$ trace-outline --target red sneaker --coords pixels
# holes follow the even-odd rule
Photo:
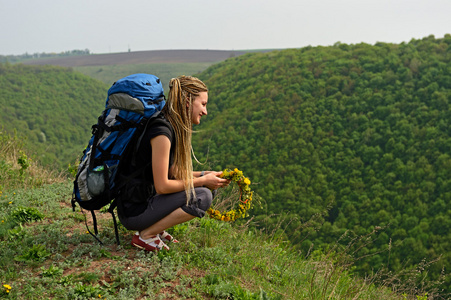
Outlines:
[[[163,249],[169,250],[169,247],[162,241],[158,235],[154,236],[149,239],[145,241],[140,238],[139,234],[135,234],[132,239],[131,244],[136,247],[144,250],[147,251],[157,252]]]
[[[159,233],[159,236],[162,241],[166,243],[170,243],[170,242],[174,243],[178,243],[180,242],[173,237],[167,232],[165,231],[161,231],[163,232]]]

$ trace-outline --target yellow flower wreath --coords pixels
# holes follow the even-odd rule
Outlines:
[[[252,199],[253,193],[250,188],[251,181],[242,174],[244,173],[236,168],[234,170],[226,169],[222,172],[221,178],[229,179],[238,184],[240,191],[240,198],[237,202],[234,208],[228,211],[222,213],[218,210],[211,208],[208,209],[207,212],[211,218],[228,222],[231,221],[248,216],[247,210],[251,209]]]

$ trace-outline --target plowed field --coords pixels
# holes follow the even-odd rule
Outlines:
[[[156,50],[154,51],[143,51],[119,53],[101,54],[95,54],[79,56],[61,57],[31,60],[24,62],[24,64],[41,65],[55,65],[67,67],[98,66],[128,64],[141,64],[164,63],[187,63],[210,62],[218,62],[234,56],[238,56],[247,53],[244,51],[218,50]]]

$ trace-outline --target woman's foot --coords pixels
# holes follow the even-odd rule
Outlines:
[[[167,232],[165,231],[161,231],[163,232],[159,233],[159,236],[162,241],[166,243],[170,243],[170,242],[174,243],[178,243],[180,242],[173,237]]]
[[[133,237],[131,243],[134,246],[141,249],[148,251],[157,252],[163,249],[168,250],[169,250],[169,247],[160,239],[159,235],[153,236],[148,239],[142,239],[139,234],[140,233],[136,233]]]

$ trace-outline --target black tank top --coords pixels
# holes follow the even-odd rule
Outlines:
[[[138,149],[134,148],[130,150],[120,172],[122,178],[127,181],[125,187],[121,189],[117,198],[118,202],[118,213],[126,217],[137,216],[146,209],[148,200],[155,195],[155,190],[153,186],[152,155],[151,139],[161,135],[167,136],[171,143],[168,171],[171,166],[172,166],[175,146],[174,132],[171,124],[161,112],[158,117],[150,121],[147,125],[141,137],[141,140]],[[139,172],[138,176],[128,180],[125,178],[137,172]],[[141,169],[142,171],[137,171]]]

